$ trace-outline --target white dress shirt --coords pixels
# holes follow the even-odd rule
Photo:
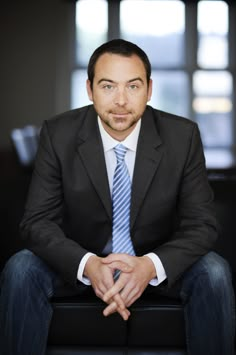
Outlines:
[[[109,185],[111,194],[112,194],[113,178],[117,162],[116,156],[114,151],[114,147],[121,142],[116,140],[109,135],[105,130],[101,122],[101,120],[98,116],[98,124],[102,140],[104,151],[106,165],[108,177]],[[131,133],[122,143],[128,149],[125,156],[125,162],[127,166],[131,180],[132,182],[135,161],[138,139],[141,126],[141,118],[137,123],[134,129]],[[148,256],[154,264],[156,271],[157,277],[151,280],[150,284],[154,286],[158,285],[166,279],[166,274],[164,268],[160,259],[156,254],[152,252],[144,255]],[[77,276],[78,280],[82,282],[87,285],[92,285],[89,279],[83,276],[84,267],[88,259],[94,253],[87,253],[82,259],[79,266]]]

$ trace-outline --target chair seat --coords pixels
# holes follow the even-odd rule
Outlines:
[[[183,312],[183,308],[179,302],[171,299],[161,297],[157,298],[149,297],[145,297],[135,302],[130,309],[131,315],[128,321],[124,321],[117,313],[105,318],[102,313],[105,306],[103,302],[94,295],[84,297],[80,296],[61,298],[53,298],[52,303],[54,311],[50,329],[48,342],[50,346],[70,346],[121,347],[127,347],[131,348],[140,347],[165,347],[168,343],[168,347],[181,348],[185,347],[184,317]]]

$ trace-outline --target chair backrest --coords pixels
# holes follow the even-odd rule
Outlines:
[[[39,136],[40,129],[37,127],[32,125],[28,125],[22,128],[16,128],[11,131],[11,139],[15,148],[17,155],[19,161],[22,166],[31,166],[34,162],[35,156],[38,148]]]

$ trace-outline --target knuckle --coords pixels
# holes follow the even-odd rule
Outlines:
[[[101,297],[101,293],[99,289],[95,289],[95,292],[96,296],[100,298]]]

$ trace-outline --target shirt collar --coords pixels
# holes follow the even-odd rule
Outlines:
[[[104,128],[101,122],[101,120],[99,116],[98,117],[98,124],[103,144],[104,149],[104,153],[114,148],[117,144],[121,143],[127,148],[132,151],[136,152],[138,139],[141,126],[141,119],[139,119],[133,131],[127,136],[125,140],[121,142],[116,140],[109,135]]]

